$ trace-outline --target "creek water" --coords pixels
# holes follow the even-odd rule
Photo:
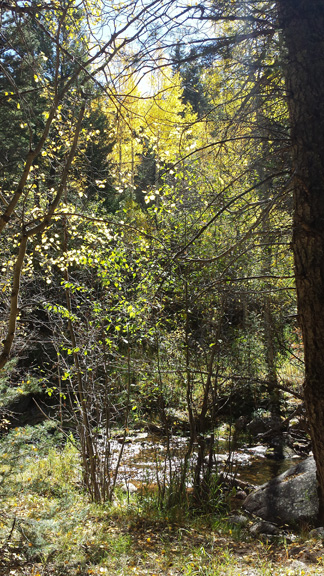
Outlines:
[[[124,444],[121,438],[113,439],[110,446],[111,454],[111,466],[113,470],[117,464],[122,444],[122,455],[119,466],[118,476],[119,482],[127,488],[131,486],[134,490],[144,485],[154,486],[162,483],[167,485],[179,475],[183,469],[189,441],[187,437],[173,436],[167,443],[166,439],[143,432],[126,438]],[[216,439],[213,460],[213,469],[217,472],[233,474],[240,480],[255,485],[260,485],[283,472],[300,460],[298,456],[291,457],[276,461],[266,457],[267,447],[262,445],[249,446],[243,445],[233,451],[229,450],[229,441],[223,438]],[[193,471],[197,458],[197,445],[193,450],[188,461],[188,488],[190,485],[190,471]]]

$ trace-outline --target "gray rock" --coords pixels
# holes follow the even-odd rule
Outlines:
[[[289,565],[290,571],[294,570],[298,570],[300,571],[308,568],[307,564],[299,560],[294,560],[289,563]]]
[[[245,500],[245,499],[247,496],[247,492],[246,492],[243,490],[238,490],[235,495],[235,498],[239,500]]]
[[[320,527],[313,529],[309,532],[309,536],[312,538],[320,539],[324,539],[324,527]]]
[[[237,526],[243,527],[247,525],[248,521],[248,519],[246,516],[239,514],[234,514],[230,516],[229,516],[228,520],[230,524]]]
[[[123,482],[120,487],[123,492],[127,494],[132,494],[136,492],[137,492],[137,487],[132,483],[123,481]]]
[[[263,534],[270,535],[276,535],[280,534],[280,531],[278,527],[270,522],[264,520],[252,525],[250,529],[250,533],[253,535]]]
[[[248,423],[246,427],[248,431],[251,435],[255,437],[259,434],[263,434],[271,429],[271,423],[269,418],[267,418],[255,417],[253,420]]]
[[[247,497],[243,505],[248,512],[268,521],[280,524],[294,525],[304,521],[313,522],[317,516],[319,503],[317,493],[316,470],[315,462],[312,456],[291,468],[287,471],[263,485]]]

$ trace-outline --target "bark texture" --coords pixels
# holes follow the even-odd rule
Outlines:
[[[277,0],[280,27],[283,32],[286,49],[286,65],[285,69],[291,128],[293,166],[294,210],[293,248],[294,254],[299,318],[303,333],[305,356],[305,375],[304,392],[311,432],[314,456],[316,461],[320,503],[319,522],[324,525],[324,4],[323,0]]]

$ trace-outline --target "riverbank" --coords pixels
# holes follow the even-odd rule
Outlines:
[[[252,518],[244,528],[230,522],[231,500],[220,497],[215,499],[208,513],[191,505],[189,494],[187,501],[164,504],[159,501],[155,491],[143,489],[133,493],[117,487],[112,502],[98,504],[91,502],[82,487],[79,458],[73,439],[62,442],[62,436],[40,427],[17,428],[0,442],[1,462],[0,549],[0,576],[101,576],[163,576],[264,576],[277,575],[302,576],[323,574],[324,551],[322,541],[309,536],[310,527],[306,526],[298,533],[282,532],[279,537],[255,536],[250,531]]]
[[[1,575],[34,576],[84,576],[88,575],[125,576],[199,576],[306,576],[323,574],[323,553],[322,542],[308,538],[306,533],[297,535],[290,534],[288,538],[274,541],[252,537],[247,530],[239,530],[230,526],[225,517],[210,516],[197,518],[186,516],[175,519],[159,514],[145,503],[142,507],[138,501],[127,502],[121,501],[111,506],[97,506],[89,504],[78,496],[64,501],[51,498],[35,500],[30,493],[16,499],[15,511],[9,508],[6,519],[14,512],[17,524],[5,546],[2,539]],[[14,534],[18,528],[20,535],[19,544]]]

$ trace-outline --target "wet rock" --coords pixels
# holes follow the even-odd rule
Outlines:
[[[291,468],[276,478],[271,480],[250,494],[244,502],[244,507],[248,512],[268,521],[281,524],[294,525],[303,521],[314,522],[318,513],[318,502],[316,476],[316,468],[314,458],[310,457]]]
[[[247,453],[248,452],[252,455],[259,458],[264,458],[268,448],[264,445],[258,445],[254,446],[246,448]]]
[[[270,522],[266,521],[261,521],[252,525],[250,529],[250,533],[253,535],[265,534],[266,535],[276,535],[280,534],[280,529],[274,524]]]

